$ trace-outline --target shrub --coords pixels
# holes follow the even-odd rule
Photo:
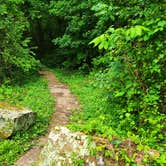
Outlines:
[[[30,38],[25,37],[24,33],[28,30],[29,26],[29,24],[26,19],[23,12],[21,10],[21,5],[25,2],[22,0],[18,0],[10,1],[12,0],[8,0],[1,2],[0,7],[0,77],[1,81],[6,77],[11,77],[16,72],[21,71],[25,73],[26,73],[33,69],[33,70],[37,68],[38,63],[33,56],[34,54],[30,48],[29,46]]]
[[[125,4],[123,2],[112,6],[114,10],[114,14],[119,20],[115,25],[111,25],[105,33],[96,38],[91,42],[98,46],[99,50],[104,50],[104,55],[99,58],[94,60],[94,64],[98,67],[102,67],[101,71],[97,74],[96,80],[99,85],[104,88],[107,94],[109,102],[114,106],[110,112],[116,112],[119,122],[118,126],[119,130],[131,131],[131,130],[143,137],[149,138],[149,142],[158,142],[163,143],[165,139],[162,131],[165,130],[166,125],[165,120],[165,107],[163,103],[165,103],[165,89],[166,77],[165,73],[166,59],[165,57],[166,53],[166,40],[164,35],[166,31],[166,22],[162,13],[165,9],[163,4],[159,5],[159,4],[151,1],[145,2],[138,2],[137,6],[142,6],[144,8],[135,12],[136,6],[130,6],[136,2],[132,1]],[[121,6],[121,14],[119,12]],[[107,8],[110,7],[105,4]],[[124,22],[121,22],[122,18]]]

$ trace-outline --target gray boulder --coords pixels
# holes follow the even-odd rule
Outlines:
[[[24,108],[19,107],[15,107],[7,105],[7,107],[5,108],[0,107],[0,138],[3,139],[10,137],[10,136],[18,131],[25,130],[26,130],[35,122],[36,114],[36,113],[30,110],[28,110]]]
[[[92,166],[96,166],[95,161],[90,155],[90,153],[89,148],[94,149],[96,145],[93,143],[88,141],[88,137],[82,133],[78,132],[73,132],[68,129],[68,128],[61,126],[57,126],[52,129],[52,130],[49,135],[47,144],[45,145],[40,154],[39,159],[37,163],[38,166],[51,166],[55,165],[58,166],[67,165],[74,166],[76,161],[78,162],[81,161],[86,164],[84,165]]]

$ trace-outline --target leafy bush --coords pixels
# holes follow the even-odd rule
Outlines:
[[[151,1],[145,2],[141,1],[136,5],[144,7],[141,10],[135,11],[136,6],[131,6],[135,1],[131,1],[130,3],[125,5],[123,2],[118,4],[113,4],[114,13],[118,20],[116,25],[111,25],[106,32],[92,41],[100,50],[104,50],[104,53],[102,57],[94,60],[94,64],[98,67],[102,66],[103,70],[96,74],[96,83],[105,89],[109,101],[113,107],[111,111],[115,113],[119,121],[118,128],[123,131],[131,131],[143,138],[148,138],[149,144],[153,145],[156,143],[164,144],[165,139],[164,132],[166,125],[165,118],[166,118],[164,105],[165,101],[166,73],[165,75],[166,57],[166,39],[164,35],[166,31],[166,22],[162,13],[166,9],[165,5],[156,3]],[[121,23],[122,18],[125,23]],[[121,9],[121,13],[119,13],[119,9]]]
[[[13,1],[9,0],[5,0],[7,1],[2,1],[0,4],[0,78],[1,80],[5,78],[6,77],[12,77],[15,72],[22,71],[26,73],[33,69],[33,70],[37,68],[38,63],[33,56],[34,54],[30,48],[29,46],[30,38],[24,37],[24,33],[28,30],[29,26],[29,24],[26,19],[23,12],[21,10],[21,5],[25,2],[22,0],[15,0]]]

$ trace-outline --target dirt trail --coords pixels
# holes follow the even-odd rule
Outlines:
[[[36,160],[37,162],[38,155],[39,155],[42,148],[45,144],[47,140],[48,134],[51,128],[57,126],[63,126],[69,123],[69,117],[71,114],[72,110],[80,108],[77,100],[70,92],[70,90],[55,77],[54,74],[48,71],[42,71],[39,73],[48,80],[48,84],[50,91],[53,96],[55,100],[56,105],[55,106],[55,112],[52,116],[48,130],[46,135],[39,138],[40,139],[36,142],[36,146],[33,147],[19,159],[16,162],[13,166],[31,166]]]

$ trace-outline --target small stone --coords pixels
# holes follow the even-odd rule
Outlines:
[[[105,166],[104,161],[102,156],[99,156],[97,164],[100,166],[104,166],[104,164]]]

